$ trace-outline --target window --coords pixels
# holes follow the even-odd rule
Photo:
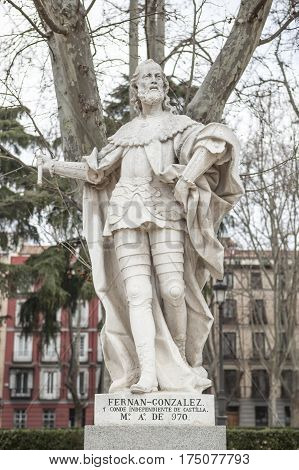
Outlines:
[[[41,370],[40,383],[40,399],[58,399],[60,395],[60,371],[56,370],[49,370],[45,369]]]
[[[30,398],[31,396],[33,384],[33,372],[30,370],[14,369],[10,369],[10,394],[11,398]]]
[[[85,394],[85,373],[84,371],[80,371],[79,376],[79,384],[78,388],[79,393],[81,396]]]
[[[230,369],[225,369],[224,372],[224,386],[225,394],[229,402],[232,398],[236,398],[240,397],[240,374],[238,370],[233,369],[229,370]]]
[[[14,343],[13,360],[17,362],[31,362],[32,360],[32,336],[25,337],[25,336],[20,333],[15,333],[14,338]]]
[[[227,413],[227,426],[230,427],[234,427],[239,426],[239,406],[227,406],[226,415]]]
[[[285,426],[290,426],[291,424],[291,413],[290,406],[286,406],[284,407],[285,417]]]
[[[26,428],[26,423],[27,419],[26,410],[24,409],[19,409],[14,411],[14,427],[19,429],[24,428]]]
[[[89,380],[88,370],[86,369],[81,369],[78,374],[77,379],[77,392],[82,400],[82,398],[87,398],[88,394]],[[69,389],[67,393],[68,399],[72,399],[72,396]]]
[[[44,344],[43,346],[42,353],[42,361],[47,362],[56,362],[59,360],[60,348],[60,335],[56,335],[58,336],[54,339],[50,340],[48,345]]]
[[[251,289],[256,290],[262,289],[263,288],[262,283],[262,273],[259,271],[251,271],[250,274],[250,283]]]
[[[26,372],[17,372],[16,375],[16,393],[19,394],[25,394],[25,396],[28,392],[28,373]]]
[[[222,312],[223,316],[223,321],[224,323],[228,323],[233,321],[236,320],[237,307],[236,300],[232,299],[228,299],[223,302]]]
[[[254,299],[251,303],[251,316],[250,320],[252,324],[267,324],[267,320],[265,308],[264,301],[263,299]]]
[[[291,370],[283,370],[281,374],[281,398],[283,398],[290,399],[293,389],[293,371]]]
[[[288,349],[289,343],[288,345],[288,340],[287,336],[285,332],[281,332],[279,335],[279,350],[282,355],[285,355]],[[289,351],[286,356],[286,359],[289,359]]]
[[[236,356],[236,333],[232,332],[224,332],[223,337],[223,357],[228,359],[229,358],[235,358]]]
[[[258,427],[264,427],[268,426],[268,408],[265,406],[256,406],[255,409],[255,425]]]
[[[75,427],[75,410],[74,408],[70,408],[69,411],[69,427]],[[81,426],[84,427],[85,425],[85,409],[82,409],[82,411]]]
[[[265,357],[265,334],[260,332],[258,332],[252,334],[252,357],[254,358],[258,358]]]
[[[79,354],[80,362],[86,362],[88,359],[88,333],[82,333],[80,334],[79,345]]]
[[[226,272],[224,276],[224,282],[226,283],[227,287],[227,289],[233,289],[234,285],[234,277],[233,272]]]
[[[47,409],[43,410],[43,424],[44,428],[54,428],[55,426],[55,411],[50,409]]]
[[[252,398],[259,398],[265,400],[268,398],[269,394],[269,378],[266,370],[252,370],[251,377],[252,375]]]
[[[21,307],[24,302],[24,300],[16,300],[16,304],[15,317],[15,326],[18,327],[20,326],[20,313]]]
[[[88,323],[89,305],[88,301],[84,301],[80,300],[78,302],[76,311],[72,318],[72,326],[75,327],[77,326],[79,320],[79,326],[82,327],[88,327]]]

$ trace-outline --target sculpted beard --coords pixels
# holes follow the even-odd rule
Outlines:
[[[160,90],[148,90],[144,92],[138,91],[138,97],[140,100],[142,102],[149,105],[155,104],[160,102],[164,100],[164,92],[163,92]]]

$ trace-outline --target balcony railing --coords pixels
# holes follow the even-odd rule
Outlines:
[[[32,394],[32,388],[20,389],[12,388],[14,389],[10,389],[10,397],[13,398],[31,398]]]

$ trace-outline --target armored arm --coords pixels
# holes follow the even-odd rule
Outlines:
[[[101,182],[103,175],[103,171],[96,171],[91,169],[84,157],[82,162],[71,162],[59,161],[45,157],[46,156],[39,156],[37,160],[38,174],[38,184],[41,184],[42,180],[42,171],[44,170],[49,171],[51,176],[57,175],[65,177],[79,180],[87,182],[91,182],[97,184]],[[95,148],[92,153],[90,157],[97,157],[97,149]]]
[[[87,174],[88,166],[86,162],[68,162],[51,160],[47,160],[43,166],[43,168],[49,171],[51,176],[58,175],[74,179],[82,180],[87,182]]]
[[[177,182],[174,194],[176,199],[183,204],[185,211],[187,211],[187,202],[189,190],[196,188],[196,180],[212,166],[218,160],[226,153],[226,144],[224,140],[204,139],[200,140],[194,149],[193,154]]]

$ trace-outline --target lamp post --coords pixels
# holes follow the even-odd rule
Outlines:
[[[219,369],[219,380],[218,403],[218,408],[217,425],[226,425],[227,421],[226,410],[226,399],[224,387],[224,378],[223,355],[223,308],[227,289],[227,285],[225,281],[217,281],[213,288],[216,298],[216,302],[218,306],[219,312]]]

